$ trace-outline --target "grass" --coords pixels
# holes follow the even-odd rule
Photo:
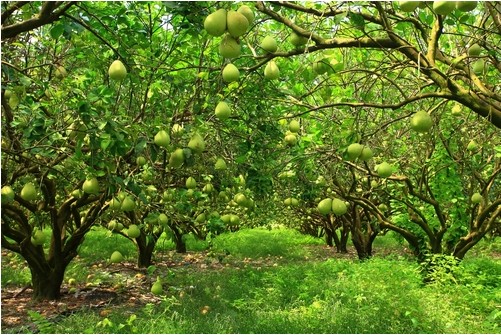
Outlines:
[[[219,235],[213,242],[212,253],[227,255],[218,266],[205,268],[190,266],[165,269],[158,267],[155,274],[163,276],[166,293],[159,303],[150,303],[134,309],[114,305],[109,315],[101,316],[97,310],[83,310],[52,324],[50,332],[61,333],[329,333],[501,333],[501,260],[487,257],[485,252],[465,259],[455,271],[457,279],[424,286],[415,259],[375,257],[365,262],[345,258],[317,259],[311,251],[324,242],[287,229],[246,229],[235,233]],[[129,260],[134,261],[135,249],[129,241],[113,237],[107,238],[105,232],[97,230],[90,235],[80,250],[80,256],[68,273],[82,271],[89,262],[105,262],[102,252],[109,252],[111,245],[124,253]],[[397,248],[398,244],[389,234],[378,241],[377,248]],[[207,249],[207,244],[188,238],[188,250],[198,251]],[[164,251],[171,251],[175,245],[161,240],[159,246]],[[103,275],[102,282],[113,280],[110,276]],[[143,294],[149,295],[149,287],[145,287]]]

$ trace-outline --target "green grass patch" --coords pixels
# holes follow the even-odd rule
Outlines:
[[[213,240],[213,250],[220,252],[228,252],[232,255],[239,257],[257,258],[271,256],[280,257],[286,257],[289,259],[294,259],[303,258],[308,255],[308,251],[301,247],[307,245],[324,245],[324,240],[301,234],[294,230],[285,228],[269,230],[264,228],[257,228],[253,229],[245,229],[232,233],[224,233]]]

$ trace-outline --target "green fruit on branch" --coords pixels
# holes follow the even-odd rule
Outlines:
[[[124,258],[122,254],[118,251],[114,251],[110,257],[110,263],[118,263],[122,262]]]
[[[4,99],[9,99],[12,95],[12,91],[8,89],[7,88],[4,92]]]
[[[154,142],[155,144],[164,148],[166,148],[169,146],[170,142],[170,137],[166,130],[160,130],[154,137]]]
[[[67,76],[67,72],[65,68],[62,66],[57,66],[55,70],[54,74],[56,78],[61,79],[65,78]]]
[[[123,80],[126,76],[127,75],[127,71],[123,63],[119,60],[114,60],[116,61],[113,61],[108,70],[109,77],[113,80],[119,81]]]
[[[239,7],[237,11],[238,12],[245,16],[250,26],[253,23],[255,18],[254,13],[250,7],[246,5],[243,5]]]
[[[71,196],[77,199],[80,199],[83,195],[83,191],[79,189],[77,189],[71,192]]]
[[[138,156],[136,159],[136,164],[139,166],[144,166],[147,162],[146,158],[142,156]]]
[[[230,214],[230,224],[234,226],[239,224],[240,222],[240,220],[239,216],[238,216],[234,214]]]
[[[284,205],[289,206],[293,205],[292,204],[292,198],[286,198],[284,201]]]
[[[132,224],[128,227],[127,232],[127,236],[130,238],[138,238],[141,234],[141,232],[138,226],[134,224]]]
[[[456,6],[455,1],[433,1],[433,10],[436,14],[441,15],[447,15],[452,12],[455,8]]]
[[[107,226],[109,230],[115,231],[114,230],[116,229],[117,225],[117,221],[115,220],[110,220]]]
[[[16,93],[12,93],[9,98],[8,101],[10,107],[14,109],[15,108],[19,105],[19,98],[17,94]]]
[[[329,62],[326,60],[319,60],[314,62],[313,63],[312,68],[314,72],[320,75],[326,73],[329,69]]]
[[[306,45],[307,41],[308,43],[308,38],[301,36],[294,32],[293,31],[290,38],[290,42],[296,47],[300,47]]]
[[[227,168],[226,162],[222,158],[218,158],[216,161],[214,168],[217,170],[226,170]]]
[[[109,208],[112,210],[116,211],[121,210],[121,207],[122,205],[120,200],[114,197],[110,200],[109,204]]]
[[[292,146],[296,144],[297,142],[297,138],[295,134],[289,134],[285,136],[284,140],[287,145]]]
[[[159,277],[157,277],[157,279],[153,284],[151,288],[151,293],[153,293],[155,295],[160,295],[163,293],[163,289],[161,281]]]
[[[270,61],[269,61],[265,67],[264,71],[264,75],[266,79],[273,80],[278,79],[280,75],[280,72],[278,67],[274,61],[272,60]]]
[[[32,245],[33,244],[37,246],[43,245],[45,243],[46,237],[43,231],[37,229],[31,238]]]
[[[249,27],[249,22],[245,16],[243,14],[236,11],[231,10],[227,12],[227,29],[230,35],[235,38],[241,36],[246,32]]]
[[[1,203],[4,204],[12,202],[14,200],[15,194],[11,186],[7,185],[5,186],[3,186],[1,190]]]
[[[277,51],[278,47],[276,40],[271,36],[267,36],[262,39],[261,44],[260,43],[261,48],[270,53],[275,53],[273,52]]]
[[[157,219],[158,223],[163,226],[167,225],[169,221],[167,215],[163,213],[159,214],[159,215]]]
[[[475,140],[470,140],[470,141],[467,146],[467,150],[470,151],[476,151],[478,149],[478,145]]]
[[[241,193],[237,193],[234,197],[234,199],[233,199],[238,205],[243,206],[246,204],[247,199],[245,195]]]
[[[197,185],[197,184],[196,180],[192,177],[188,177],[186,180],[185,185],[186,183],[186,188],[191,189],[195,189]]]
[[[375,188],[379,186],[378,182],[376,180],[372,180],[370,184],[371,186],[371,188]]]
[[[97,179],[97,178],[94,177],[86,180],[85,180],[82,186],[82,189],[85,193],[90,194],[98,194],[99,192],[99,183]]]
[[[475,43],[469,47],[468,50],[468,55],[471,57],[475,57],[480,55],[482,50],[481,46],[479,44]]]
[[[207,193],[212,193],[214,190],[214,188],[212,184],[211,183],[207,183],[203,188],[202,190],[203,192],[209,194]]]
[[[194,133],[188,144],[188,146],[193,152],[198,153],[202,153],[205,149],[205,144],[204,140],[200,134],[196,133]]]
[[[198,217],[195,218],[195,222],[200,223],[202,223],[206,221],[206,215],[203,213],[200,214],[196,216]]]
[[[348,146],[347,151],[348,160],[353,161],[355,161],[362,153],[364,146],[358,143],[353,143]]]
[[[26,183],[22,189],[20,195],[23,200],[28,201],[33,201],[37,199],[37,191],[35,186],[33,183],[29,182],[30,183]]]
[[[420,133],[424,133],[429,131],[433,125],[433,121],[431,117],[427,112],[423,111],[417,111],[413,116],[410,121],[410,127],[415,131]]]
[[[389,163],[385,162],[383,162],[377,166],[377,172],[380,178],[387,178],[391,176],[393,172],[393,168]]]
[[[468,12],[474,10],[477,6],[477,1],[456,1],[456,9],[457,9],[463,12]]]
[[[299,204],[299,200],[295,198],[291,198],[291,205],[294,206],[298,206]]]
[[[477,192],[473,194],[471,198],[471,202],[475,204],[481,203],[481,202],[483,199],[482,195],[478,192]]]
[[[219,53],[225,58],[235,58],[241,55],[241,45],[231,36],[227,34],[222,39],[219,45]]]
[[[229,106],[226,102],[222,101],[218,103],[215,110],[215,114],[218,119],[222,121],[227,119],[230,117],[231,113],[230,107]]]
[[[333,200],[329,198],[325,198],[318,203],[317,208],[320,213],[324,215],[326,215],[330,213],[332,209],[332,202]]]
[[[238,80],[239,78],[239,73],[240,75],[238,68],[234,65],[230,63],[224,67],[224,68],[222,72],[223,81],[227,83],[230,83]]]
[[[225,9],[220,9],[210,14],[204,19],[204,27],[208,34],[215,37],[220,36],[226,31],[227,25],[227,14]]]
[[[406,12],[411,12],[413,11],[419,6],[420,2],[421,1],[399,1],[399,7],[401,11]]]
[[[452,115],[460,115],[462,110],[462,106],[460,104],[456,104],[452,107],[451,111]]]
[[[484,73],[485,69],[485,62],[483,59],[479,59],[473,63],[472,68],[473,72],[477,75],[481,75]]]
[[[221,216],[220,219],[226,224],[230,224],[231,218],[231,214],[225,214]]]
[[[184,132],[184,127],[182,125],[175,123],[172,127],[171,132],[173,136],[178,136],[183,134]]]
[[[373,152],[369,147],[365,146],[364,146],[360,155],[359,158],[362,161],[366,161],[370,160],[373,156]]]
[[[385,212],[388,210],[388,206],[385,204],[383,203],[379,205],[378,208],[380,211]]]
[[[184,150],[180,148],[178,148],[170,155],[169,160],[169,166],[174,168],[178,168],[182,166],[184,162],[185,157],[184,152]]]
[[[128,196],[126,197],[125,197],[121,204],[121,210],[126,212],[133,211],[136,209],[136,204],[132,197]]]
[[[334,198],[332,201],[331,209],[334,214],[339,216],[345,214],[347,211],[347,206],[344,201],[340,200],[341,199]]]
[[[300,123],[296,120],[292,120],[289,124],[288,129],[293,133],[298,133],[300,129]]]

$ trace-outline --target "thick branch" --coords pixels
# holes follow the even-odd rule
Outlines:
[[[57,11],[53,11],[64,4],[64,2],[46,2],[42,7],[40,13],[34,17],[30,19],[17,23],[1,27],[1,37],[2,41],[5,39],[12,38],[24,32],[26,32],[56,21],[75,3],[73,2],[69,2],[65,4],[62,8]]]

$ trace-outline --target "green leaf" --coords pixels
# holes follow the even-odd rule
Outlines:
[[[65,29],[65,26],[62,24],[58,24],[54,26],[53,26],[51,30],[50,31],[50,36],[54,39],[58,39],[63,33]]]

